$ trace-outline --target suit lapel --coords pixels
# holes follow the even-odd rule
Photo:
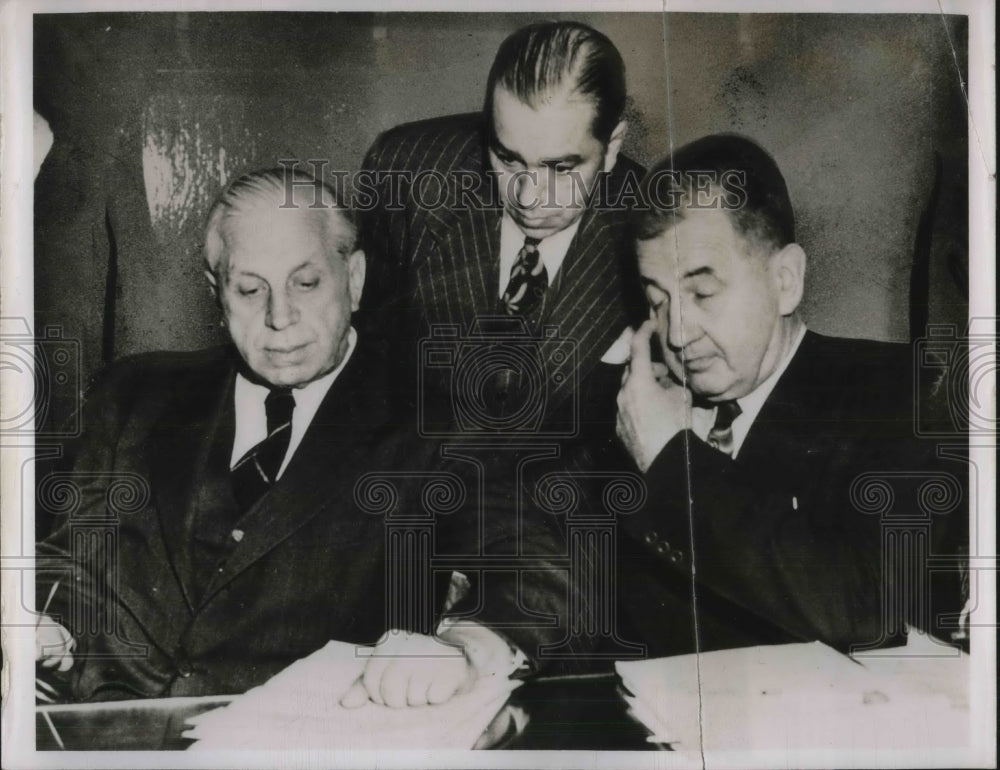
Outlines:
[[[419,290],[422,295],[422,304],[430,310],[429,322],[460,324],[464,333],[476,315],[496,314],[498,305],[500,220],[499,210],[468,209],[468,211],[439,214],[429,219],[427,231],[434,242],[427,260],[418,270]]]
[[[235,365],[224,360],[221,365],[197,374],[189,381],[176,388],[181,397],[173,408],[167,410],[152,432],[148,446],[156,461],[149,462],[151,487],[165,548],[175,576],[190,610],[198,603],[190,545],[198,503],[197,498],[202,474],[226,471],[226,465],[212,469],[210,461],[219,441],[231,447],[233,426],[231,394],[235,375]]]
[[[803,379],[813,376],[810,370],[817,336],[808,331],[806,336],[753,422],[738,456],[738,462],[757,478],[771,478],[776,472],[786,483],[799,479],[812,477],[803,470],[813,456],[817,435],[824,428],[816,424],[817,414],[804,400],[805,393]]]
[[[372,351],[359,344],[347,365],[329,390],[282,477],[240,521],[239,526],[245,534],[221,571],[214,575],[205,593],[203,604],[208,602],[229,582],[318,515],[332,517],[324,536],[352,540],[356,535],[356,527],[350,517],[330,508],[341,506],[350,510],[354,483],[372,460],[368,448],[381,436],[389,416],[380,377],[373,374],[375,367]]]
[[[474,137],[465,145],[465,150],[452,167],[473,172],[477,185],[467,193],[467,205],[434,207],[426,211],[427,223],[426,229],[431,242],[421,245],[429,257],[418,266],[418,282],[423,306],[429,309],[429,323],[461,324],[465,333],[476,315],[496,314],[498,303],[501,208],[491,178],[484,173],[483,143],[479,137]],[[488,207],[473,204],[477,202],[497,201],[497,206]]]
[[[579,385],[621,333],[627,323],[620,272],[619,249],[613,238],[614,228],[591,207],[585,213],[560,270],[562,286],[550,310],[543,320],[543,326],[556,326],[561,343],[546,348],[550,384],[554,384],[549,397],[552,404],[559,404]]]

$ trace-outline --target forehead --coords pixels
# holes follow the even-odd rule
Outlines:
[[[717,274],[725,273],[734,265],[734,261],[747,259],[748,244],[734,229],[730,217],[718,209],[697,209],[685,208],[682,217],[653,239],[638,241],[637,248],[640,271],[646,278],[655,277],[663,281],[677,280],[694,271],[708,269]]]
[[[231,270],[252,264],[256,269],[265,264],[277,269],[291,267],[309,259],[322,257],[334,251],[334,245],[328,232],[329,213],[303,207],[282,209],[277,204],[255,202],[249,205],[236,208],[223,220],[222,233]]]
[[[497,85],[493,95],[493,127],[495,138],[509,150],[516,152],[528,161],[576,155],[590,156],[603,150],[603,145],[591,133],[596,114],[596,107],[593,100],[575,95],[564,87],[535,100],[533,104],[525,103],[504,87]]]

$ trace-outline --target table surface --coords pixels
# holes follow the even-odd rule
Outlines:
[[[627,706],[621,695],[619,678],[613,673],[595,675],[542,677],[526,682],[516,690],[480,740],[479,747],[512,750],[572,749],[577,750],[655,750],[667,747],[647,742],[650,732],[628,714]],[[38,706],[36,716],[36,750],[184,750],[194,742],[181,736],[186,720],[192,716],[225,705],[232,698],[206,697],[67,705]]]

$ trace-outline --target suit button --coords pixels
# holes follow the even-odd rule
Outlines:
[[[655,531],[650,531],[644,534],[644,542],[651,545],[656,542],[658,535]]]
[[[676,565],[681,563],[684,558],[684,554],[680,550],[674,549],[670,553],[668,558],[672,563]]]
[[[180,675],[184,678],[189,678],[193,673],[192,669],[189,664],[184,663],[178,664],[178,671]]]
[[[662,541],[656,544],[656,549],[657,553],[662,556],[668,556],[671,552],[670,545],[666,541]]]

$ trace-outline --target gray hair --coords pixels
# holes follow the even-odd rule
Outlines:
[[[286,167],[250,171],[229,182],[216,199],[209,212],[205,230],[203,253],[206,269],[219,280],[226,265],[226,247],[223,228],[227,219],[235,215],[244,214],[255,206],[263,205],[289,209],[303,209],[323,219],[330,256],[337,254],[346,259],[357,247],[357,229],[350,210],[339,202],[335,191],[329,184],[293,167]]]

